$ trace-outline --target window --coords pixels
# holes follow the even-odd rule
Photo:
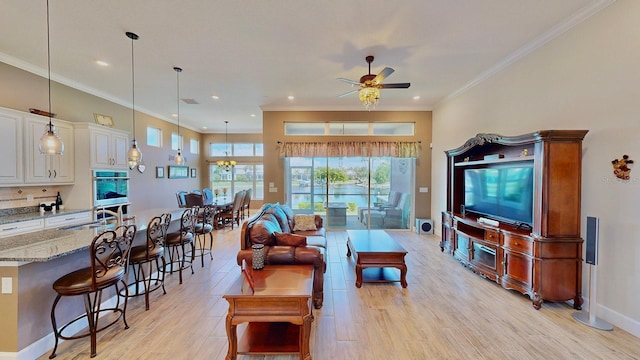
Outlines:
[[[236,143],[232,144],[222,143],[210,143],[210,156],[216,158],[221,158],[226,156],[235,157],[263,157],[263,143]]]
[[[174,150],[182,149],[183,147],[183,136],[176,133],[172,133],[171,138],[171,149]]]
[[[162,145],[162,133],[161,129],[152,127],[147,127],[147,145],[150,146],[157,147],[161,147]]]
[[[199,140],[195,139],[190,139],[190,152],[193,154],[199,154]]]
[[[341,135],[350,136],[357,135],[398,136],[411,136],[415,135],[415,123],[367,122],[338,122],[316,123],[307,123],[285,122],[285,135],[311,135],[330,136]]]
[[[228,171],[211,163],[210,168],[211,179],[210,177],[211,190],[217,190],[222,197],[226,188],[228,197],[241,190],[252,189],[252,198],[258,200],[264,199],[264,186],[263,181],[264,175],[263,164],[239,164]]]

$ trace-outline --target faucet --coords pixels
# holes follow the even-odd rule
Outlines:
[[[118,205],[118,209],[117,212],[110,210],[104,208],[96,210],[96,220],[100,214],[104,214],[110,215],[115,217],[117,222],[117,226],[123,225],[122,224],[122,207]],[[106,222],[103,215],[103,221],[104,219],[106,224]]]

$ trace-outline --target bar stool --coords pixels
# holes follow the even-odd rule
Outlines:
[[[198,241],[198,245],[195,250],[196,256],[199,254],[201,258],[201,266],[204,267],[204,255],[209,254],[212,261],[213,259],[212,252],[214,220],[216,213],[216,207],[214,206],[208,205],[203,207],[203,211],[199,216],[199,218],[195,225],[195,235]],[[206,244],[206,235],[209,235],[210,240],[208,246]]]
[[[91,336],[91,357],[96,357],[96,334],[116,323],[121,317],[127,330],[129,328],[126,319],[127,296],[125,296],[123,308],[119,309],[120,297],[117,284],[122,283],[127,294],[126,284],[124,280],[130,250],[136,231],[136,225],[122,225],[113,230],[105,230],[93,238],[90,248],[90,267],[74,271],[59,278],[53,284],[53,288],[57,293],[51,311],[51,318],[55,339],[55,344],[49,359],[55,358],[59,339],[71,340]],[[70,321],[58,329],[55,313],[56,307],[62,296],[80,296],[84,296],[85,313]],[[114,285],[117,301],[113,308],[101,309],[102,291]],[[82,319],[87,319],[89,331],[78,335],[68,336],[61,333],[71,325]],[[107,311],[117,313],[117,317],[105,325],[99,325],[100,314]]]
[[[195,224],[199,210],[197,206],[185,210],[181,217],[180,228],[177,232],[168,233],[165,239],[164,246],[168,250],[169,258],[169,273],[172,274],[174,270],[173,265],[177,263],[179,274],[179,283],[182,284],[182,271],[188,267],[191,268],[192,274],[194,273],[192,265],[193,259],[194,261],[195,250],[193,242]],[[190,252],[185,251],[187,246],[191,247]],[[190,259],[186,260],[189,253],[191,254]]]
[[[152,218],[148,224],[146,232],[147,238],[146,244],[132,247],[129,258],[129,265],[133,271],[134,280],[126,285],[129,287],[134,286],[134,292],[127,294],[130,297],[145,295],[145,308],[149,311],[149,294],[161,287],[165,295],[166,291],[164,284],[164,270],[166,263],[164,256],[164,240],[166,236],[171,217],[171,213],[166,213]],[[153,266],[154,262],[156,273],[153,272]],[[145,274],[145,268],[149,269]],[[162,268],[160,265],[160,260],[162,263]]]

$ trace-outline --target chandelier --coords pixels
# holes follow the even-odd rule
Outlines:
[[[359,91],[359,98],[367,110],[371,110],[371,108],[375,108],[376,103],[377,104],[380,97],[380,86],[374,85],[363,84]]]
[[[236,166],[237,162],[229,159],[229,152],[228,131],[228,121],[225,121],[225,142],[227,147],[227,151],[225,151],[225,159],[223,160],[218,160],[216,163],[218,167],[222,168],[226,171],[230,171],[231,169],[232,168]]]

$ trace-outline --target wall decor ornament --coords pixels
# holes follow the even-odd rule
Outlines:
[[[162,166],[157,166],[156,169],[156,178],[164,178],[165,176],[164,167]]]
[[[630,180],[630,173],[631,169],[629,165],[634,163],[634,161],[630,159],[628,155],[624,154],[621,159],[615,158],[617,159],[612,160],[613,172],[616,177],[623,180]]]

